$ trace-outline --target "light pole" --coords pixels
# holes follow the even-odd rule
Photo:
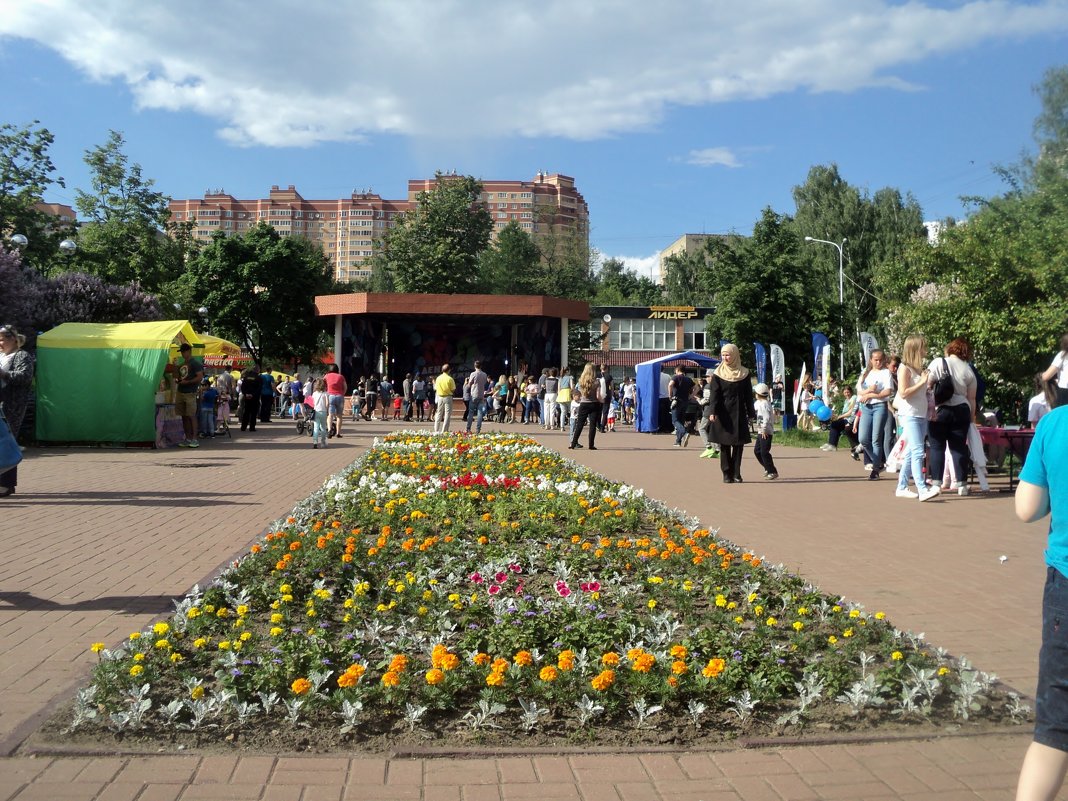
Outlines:
[[[29,244],[29,240],[26,235],[19,233],[14,233],[8,237],[8,241],[21,253],[24,253]],[[68,238],[61,241],[58,245],[59,250],[64,257],[71,258],[77,249],[77,243],[73,240]]]
[[[815,242],[829,245],[836,248],[839,254],[839,293],[840,307],[844,307],[844,246],[847,240],[844,236],[840,244],[832,241],[819,239],[809,236],[805,236],[805,242]],[[844,380],[844,324],[840,324],[840,371],[839,380]]]

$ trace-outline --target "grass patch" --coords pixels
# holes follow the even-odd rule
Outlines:
[[[775,431],[774,436],[775,445],[805,448],[818,448],[828,442],[828,435],[826,431],[808,431],[795,428],[785,431]]]

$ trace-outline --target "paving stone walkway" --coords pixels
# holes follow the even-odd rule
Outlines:
[[[285,423],[278,422],[193,450],[53,449],[29,450],[17,495],[0,501],[4,556],[0,563],[0,755],[0,801],[8,799],[293,799],[402,799],[470,801],[531,798],[588,801],[795,801],[833,799],[1010,799],[1029,730],[984,736],[689,753],[531,755],[470,759],[174,754],[151,756],[32,756],[15,750],[54,705],[69,697],[94,659],[87,647],[94,640],[113,644],[171,609],[171,601],[241,552],[268,526],[391,427],[386,423],[360,423],[319,451]],[[894,498],[892,479],[870,482],[845,452],[775,448],[782,479],[766,483],[748,452],[740,485],[722,485],[715,462],[697,459],[697,448],[672,448],[673,437],[617,432],[599,436],[597,451],[567,452],[577,460],[719,527],[721,535],[790,567],[827,590],[886,612],[894,622],[996,674],[1026,695],[1033,694],[1036,674],[1044,528],[1016,522],[1009,493],[938,500],[924,505]],[[527,427],[513,427],[562,450],[564,435]]]

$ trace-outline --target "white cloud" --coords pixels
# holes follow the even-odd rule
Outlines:
[[[945,7],[893,0],[705,0],[665,0],[651,5],[624,0],[543,0],[535,5],[517,0],[472,3],[467,0],[364,0],[358,4],[313,0],[190,0],[168,4],[118,0],[0,0],[0,36],[28,38],[56,51],[95,80],[125,82],[139,107],[191,111],[219,120],[221,136],[233,142],[279,146],[357,140],[387,132],[419,137],[544,136],[590,139],[654,127],[669,108],[765,97],[791,91],[848,92],[874,86],[910,88],[893,70],[928,58],[993,42],[1068,31],[1068,2],[1045,0],[1024,4],[1001,0],[975,0]]]
[[[734,168],[742,166],[737,157],[731,150],[725,147],[714,147],[697,150],[691,150],[686,160],[688,164],[699,166],[723,166]]]

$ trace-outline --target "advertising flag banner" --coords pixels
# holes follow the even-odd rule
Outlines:
[[[793,412],[795,416],[800,414],[800,400],[801,392],[807,377],[807,364],[803,362],[799,378],[795,383],[793,397]]]
[[[822,385],[824,389],[823,396],[824,403],[830,405],[830,400],[828,388],[829,386],[829,379],[831,375],[830,370],[830,358],[831,346],[828,344],[823,347],[821,357],[823,383]]]
[[[819,384],[823,379],[822,371],[823,367],[822,356],[823,348],[829,344],[828,338],[822,332],[812,332],[811,336],[813,349],[814,363],[813,374],[814,372],[814,383]]]
[[[756,365],[755,364],[758,382],[766,383],[766,371],[767,357],[764,345],[758,342],[753,342]]]
[[[770,350],[772,373],[772,380],[775,381],[781,380],[785,383],[785,360],[783,351],[780,346],[771,343]]]
[[[879,348],[878,342],[874,336],[867,332],[861,332],[860,337],[863,355],[863,362],[860,368],[864,369],[869,363],[871,352]]]

